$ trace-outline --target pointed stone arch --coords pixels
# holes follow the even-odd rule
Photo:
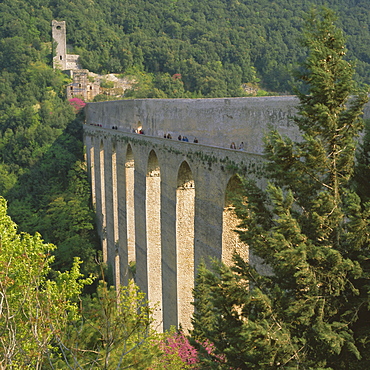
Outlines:
[[[157,156],[154,150],[149,153],[148,160],[146,178],[146,229],[147,254],[148,298],[152,306],[155,310],[154,312],[155,326],[158,331],[163,331],[162,316],[162,278],[161,255],[161,176],[159,164]]]
[[[186,329],[191,329],[191,318],[193,311],[193,307],[190,303],[193,301],[192,290],[194,287],[194,235],[195,213],[195,184],[192,172],[188,163],[185,161],[180,164],[177,179],[176,202],[176,243],[177,265],[177,281],[178,303],[178,324],[180,324]]]
[[[248,246],[239,240],[239,236],[235,230],[237,229],[240,222],[235,213],[234,200],[242,195],[243,187],[241,180],[237,175],[233,175],[228,182],[225,192],[225,200],[223,213],[222,232],[222,261],[229,266],[232,262],[232,256],[235,251],[239,253],[243,258],[244,260],[248,261],[249,255]]]
[[[127,235],[127,245],[128,261],[129,265],[135,264],[136,259],[135,252],[135,209],[134,192],[135,182],[134,178],[135,168],[135,164],[134,157],[131,145],[128,144],[126,152],[125,168],[126,208]],[[132,274],[129,273],[129,278],[133,278]]]

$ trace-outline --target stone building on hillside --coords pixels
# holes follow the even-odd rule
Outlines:
[[[52,20],[52,37],[55,44],[55,55],[53,58],[53,68],[58,68],[65,72],[72,79],[72,83],[68,85],[66,90],[67,94],[67,100],[77,96],[81,97],[85,100],[92,100],[96,95],[100,94],[100,84],[89,80],[89,71],[86,69],[82,69],[79,63],[79,55],[73,54],[67,54],[66,33],[66,22],[62,21]]]
[[[82,96],[85,101],[91,101],[94,97],[100,93],[100,84],[94,81],[92,83],[89,79],[89,71],[86,69],[74,69],[72,70],[68,70],[68,75],[72,78],[73,82],[67,86],[67,100],[77,96],[81,97]]]

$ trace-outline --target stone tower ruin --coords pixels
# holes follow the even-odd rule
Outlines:
[[[52,37],[54,42],[56,43],[55,50],[56,55],[53,58],[53,68],[57,68],[63,70],[67,70],[67,64],[66,41],[66,25],[65,21],[61,21],[53,20],[52,23]]]
[[[66,34],[66,22],[62,21],[52,20],[52,37],[55,45],[53,50],[56,54],[53,58],[53,68],[62,70],[72,79],[72,83],[69,84],[66,89],[67,99],[70,99],[74,97],[81,97],[86,100],[90,100],[100,93],[100,86],[98,82],[89,82],[89,71],[86,69],[81,69],[79,62],[79,55],[67,53]]]

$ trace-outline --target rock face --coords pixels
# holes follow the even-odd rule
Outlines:
[[[241,192],[240,180],[236,177],[237,172],[257,180],[260,186],[264,186],[263,172],[262,139],[265,132],[272,126],[293,139],[299,139],[299,133],[289,117],[294,113],[297,102],[296,97],[264,97],[264,98],[129,100],[87,104],[84,131],[87,161],[105,261],[111,266],[116,284],[124,284],[132,275],[133,269],[128,267],[136,264],[135,280],[153,304],[159,302],[155,317],[158,330],[167,329],[172,325],[181,325],[186,329],[191,328],[192,299],[191,292],[197,267],[201,260],[213,257],[229,262],[233,251],[238,250],[246,260],[268,274],[268,266],[254,256],[247,246],[240,243],[234,230],[238,223],[233,211],[232,195]],[[229,148],[231,143],[238,147],[242,141],[245,145],[241,150]],[[177,140],[179,135],[188,137],[189,142]],[[369,117],[369,106],[365,106],[365,117]],[[170,132],[172,139],[164,138]],[[143,135],[134,132],[142,129]],[[192,142],[196,136],[199,143]]]

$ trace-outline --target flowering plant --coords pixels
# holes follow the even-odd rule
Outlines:
[[[72,106],[75,109],[76,113],[82,109],[86,104],[82,99],[78,98],[72,98],[68,100],[69,102]]]

